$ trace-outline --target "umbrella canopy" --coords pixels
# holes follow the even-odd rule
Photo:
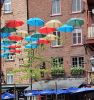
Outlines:
[[[8,20],[5,25],[6,27],[13,28],[21,26],[25,23],[24,22],[20,20]]]
[[[16,32],[16,30],[18,29],[14,28],[3,27],[2,29],[1,27],[1,32],[6,32],[4,33],[8,32],[6,33]]]
[[[6,32],[4,33],[1,32],[1,37],[0,38],[6,38],[12,34]]]
[[[10,49],[7,47],[1,47],[1,50],[6,51]]]
[[[59,37],[55,35],[51,34],[50,34],[46,36],[45,39],[53,41],[54,40],[58,39]]]
[[[15,98],[15,95],[7,92],[5,92],[5,93],[1,95],[1,96],[3,100],[7,99],[11,99]]]
[[[39,47],[39,45],[37,44],[28,44],[24,47],[27,48],[29,48],[34,49]]]
[[[40,18],[34,17],[36,18],[31,18],[27,20],[27,24],[29,24],[31,26],[39,27],[44,25],[44,20],[43,20]]]
[[[80,27],[84,24],[84,20],[80,18],[73,18],[69,19],[66,23],[68,25],[70,25],[74,27]]]
[[[9,52],[14,53],[19,53],[23,51],[19,50],[9,50]]]
[[[6,45],[6,44],[10,45],[18,42],[14,41],[12,41],[8,39],[4,39],[3,41],[2,39],[2,44],[0,45]]]
[[[41,34],[37,32],[36,32],[32,34],[31,37],[32,38],[43,38],[47,35],[44,34]]]
[[[65,32],[72,32],[74,28],[72,27],[74,26],[65,25],[58,27],[57,30],[58,31],[67,33]]]
[[[17,48],[21,48],[21,45],[12,45],[8,46],[8,48],[12,48],[13,49]]]
[[[51,28],[56,28],[61,26],[63,24],[58,20],[51,20],[49,21],[44,25]]]
[[[51,42],[48,40],[44,39],[40,39],[40,41],[39,39],[37,43],[40,44],[49,44]]]
[[[30,36],[26,36],[28,37],[25,37],[25,40],[29,42],[38,41],[39,39],[38,38],[34,38]]]
[[[52,28],[44,26],[45,27],[41,27],[39,30],[40,33],[42,34],[46,34],[46,35],[51,33],[57,30],[54,28]]]
[[[16,35],[12,35],[7,38],[11,40],[18,41],[22,40],[24,39],[20,36]]]

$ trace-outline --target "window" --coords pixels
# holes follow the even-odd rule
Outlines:
[[[72,0],[72,13],[81,12],[82,10],[82,0]]]
[[[60,0],[52,0],[52,15],[56,15],[61,14],[60,9]]]
[[[9,54],[6,59],[6,61],[14,61],[14,58],[12,54]]]
[[[82,29],[74,29],[73,34],[73,45],[83,44],[82,43]]]
[[[84,67],[84,57],[72,57],[72,66],[75,67]]]
[[[62,67],[63,65],[63,58],[61,57],[54,57],[56,58],[52,58],[53,67]]]
[[[11,13],[12,11],[12,7],[11,0],[5,0],[4,3],[4,12],[7,13]]]
[[[53,42],[52,40],[51,46],[53,47],[60,46],[61,45],[60,38],[60,32],[56,32],[58,31],[52,33],[58,37],[59,38],[56,38]]]
[[[7,74],[7,84],[13,84],[13,74]]]

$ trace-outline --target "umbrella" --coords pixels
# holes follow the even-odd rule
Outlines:
[[[9,44],[18,43],[16,41],[12,41],[8,39],[5,39],[1,41],[2,43],[2,45],[7,45],[5,44],[11,45]]]
[[[21,36],[25,36],[29,33],[27,31],[21,30],[17,30],[16,33],[17,35]]]
[[[13,28],[21,26],[25,23],[24,22],[20,20],[8,20],[5,25],[6,27]]]
[[[11,45],[9,46],[7,47],[9,48],[13,48],[11,49],[20,48],[22,47],[19,45]]]
[[[31,26],[39,27],[44,25],[44,20],[43,20],[40,18],[34,17],[36,18],[31,18],[27,20],[27,24],[29,24]]]
[[[1,32],[1,37],[0,38],[6,38],[12,34],[5,32],[3,32],[5,33]]]
[[[44,25],[51,28],[56,28],[61,26],[63,24],[58,20],[51,20],[49,21]]]
[[[53,41],[54,40],[58,39],[59,37],[53,34],[50,34],[46,36],[45,39]]]
[[[44,26],[45,27],[41,27],[39,30],[40,33],[42,34],[46,34],[46,35],[51,33],[57,30],[54,28],[52,28]]]
[[[14,28],[3,27],[2,29],[1,27],[1,32],[8,32],[6,33],[16,32],[16,30],[18,29]]]
[[[84,24],[84,20],[80,18],[73,18],[69,19],[66,23],[68,25],[70,25],[74,27],[80,27]]]
[[[61,26],[57,28],[57,31],[63,32],[67,33],[65,32],[72,32],[74,28],[72,27],[74,26],[70,26],[65,24],[66,25]]]
[[[34,32],[31,36],[31,38],[43,38],[47,35],[44,34],[41,34],[37,32],[35,34]]]
[[[1,95],[2,99],[11,99],[15,98],[15,95],[7,92],[6,92]]]
[[[11,40],[18,41],[22,40],[24,39],[20,36],[16,35],[12,35],[7,38]]]
[[[19,50],[9,50],[9,52],[14,53],[19,53],[23,51]]]
[[[30,36],[26,36],[28,37],[25,37],[25,40],[29,42],[38,41],[39,39],[38,38],[34,38]]]
[[[39,47],[39,45],[37,44],[28,44],[24,47],[27,48],[29,48],[34,49]]]
[[[6,51],[10,49],[7,47],[1,47],[1,50]]]
[[[40,39],[40,41],[39,39],[37,43],[40,44],[49,44],[51,42],[48,40],[44,39]]]

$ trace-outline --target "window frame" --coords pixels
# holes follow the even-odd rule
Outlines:
[[[52,66],[55,67],[62,67],[64,65],[64,61],[63,57],[52,57]],[[59,60],[62,61],[59,59],[63,59],[62,63],[61,65],[61,61],[60,63]],[[54,62],[55,59],[56,62]]]
[[[73,0],[72,1],[72,13],[81,13],[82,11],[82,0],[80,0],[80,10],[77,10],[77,4],[77,0],[76,1],[76,10],[74,12],[73,9]]]
[[[75,45],[82,45],[82,29],[80,28],[75,28],[73,32],[72,33],[72,44]],[[80,37],[81,41],[79,44],[79,35],[78,37],[79,32],[81,35],[80,34],[81,38]],[[74,43],[74,38],[76,38],[76,43]],[[76,34],[76,37],[74,37],[74,34]]]
[[[55,31],[54,33],[53,31],[53,35],[55,33],[57,37],[60,37],[58,38],[57,38],[51,42],[51,47],[60,47],[61,45],[61,38],[60,40],[61,35],[59,31]],[[54,43],[55,41],[55,45],[53,45]],[[59,43],[60,41],[60,45]]]
[[[84,57],[82,56],[72,56],[71,59],[71,63],[72,67],[80,67],[84,68]],[[77,65],[73,65],[73,58],[76,58],[77,60]],[[78,59],[83,58],[83,62],[80,62],[80,60]],[[80,63],[81,63],[82,66],[80,66]]]
[[[8,14],[6,13],[12,13],[12,0],[11,0],[8,2],[6,2],[6,0],[4,2],[4,13]],[[11,7],[11,9],[7,10],[6,11],[6,6]]]
[[[58,14],[57,10],[57,6],[55,6],[55,13],[53,13],[54,11],[53,10],[54,6],[53,2],[57,2],[54,0],[52,0],[52,6],[51,15],[53,16],[57,15],[61,15],[61,0],[59,0],[59,6],[60,4],[59,8],[60,6],[59,10],[60,12]],[[57,5],[56,3],[55,5]]]
[[[12,74],[8,74],[5,76],[7,76],[6,80],[7,84],[13,84],[14,80],[14,75]],[[13,80],[10,79],[11,75],[12,77]]]

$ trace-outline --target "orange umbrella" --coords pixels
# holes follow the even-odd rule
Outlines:
[[[18,41],[23,40],[23,38],[17,35],[12,35],[7,38],[11,40]]]
[[[22,51],[20,50],[9,50],[9,52],[14,53],[20,53]]]
[[[46,34],[46,35],[51,33],[57,30],[54,28],[52,28],[44,26],[45,27],[41,27],[39,30],[40,33],[42,34]]]
[[[11,49],[17,48],[21,48],[21,46],[19,45],[10,45],[9,48],[13,48]]]
[[[40,39],[40,41],[39,39],[37,43],[40,44],[49,44],[51,42],[48,40],[44,39]]]
[[[24,22],[20,20],[8,20],[5,25],[6,27],[13,28],[21,26],[25,23]]]

